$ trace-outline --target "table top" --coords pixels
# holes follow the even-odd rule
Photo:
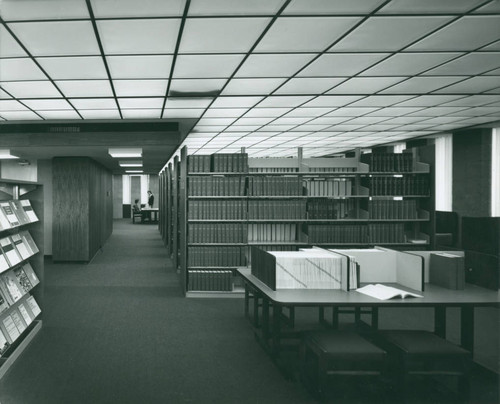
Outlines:
[[[253,275],[249,267],[240,267],[236,269],[244,279],[256,288],[275,304],[301,306],[326,306],[330,305],[345,306],[437,306],[457,307],[470,306],[495,306],[500,307],[500,292],[479,287],[468,283],[463,290],[453,290],[444,288],[431,284],[426,284],[423,292],[410,289],[397,284],[388,285],[419,294],[424,297],[413,297],[404,299],[398,298],[387,300],[380,300],[355,291],[308,289],[282,289],[274,291]]]
[[[153,208],[145,207],[140,210],[144,211],[159,211],[159,208]]]

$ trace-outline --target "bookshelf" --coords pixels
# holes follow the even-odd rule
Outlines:
[[[171,172],[167,170],[161,175],[174,177],[171,188],[173,201],[171,205],[174,227],[178,226],[178,235],[174,230],[170,241],[174,258],[177,262],[184,292],[188,296],[225,296],[243,293],[234,271],[237,267],[250,265],[250,247],[276,251],[293,251],[301,248],[315,246],[327,247],[370,248],[377,245],[399,249],[426,248],[431,244],[434,214],[430,165],[420,161],[416,149],[397,155],[388,153],[362,154],[357,150],[352,157],[326,158],[303,158],[300,148],[296,158],[249,158],[245,153],[202,155],[189,155],[184,147]]]
[[[5,180],[0,180],[0,377],[3,376],[42,327],[41,310],[43,298],[44,262],[43,257],[43,188],[40,184]]]

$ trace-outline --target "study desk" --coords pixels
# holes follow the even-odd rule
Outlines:
[[[280,352],[282,333],[283,310],[286,306],[291,312],[298,307],[317,307],[319,311],[319,321],[323,322],[323,310],[328,307],[333,308],[335,313],[339,308],[370,308],[372,316],[372,327],[375,331],[378,327],[378,309],[396,307],[428,307],[434,309],[434,332],[441,337],[446,337],[446,309],[452,307],[460,308],[460,331],[461,345],[472,353],[474,342],[474,308],[479,307],[500,307],[500,292],[494,291],[469,284],[462,290],[452,290],[426,283],[424,292],[409,290],[424,296],[420,298],[415,298],[380,300],[355,291],[329,290],[285,289],[274,291],[257,278],[251,274],[251,269],[247,267],[241,267],[236,269],[245,282],[245,315],[249,314],[249,296],[251,292],[254,296],[254,326],[261,325],[262,341],[270,351],[273,356],[278,356]],[[262,319],[258,318],[258,299],[262,299]],[[333,328],[337,325],[333,320]],[[272,306],[272,317],[270,312]]]
[[[158,222],[158,220],[159,208],[146,208],[146,207],[141,209],[142,215],[142,220],[143,222],[147,220],[151,222]]]

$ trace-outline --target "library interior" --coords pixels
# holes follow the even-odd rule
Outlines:
[[[500,1],[491,0],[0,0],[0,400],[1,404],[114,403],[450,403],[497,404],[500,397]]]

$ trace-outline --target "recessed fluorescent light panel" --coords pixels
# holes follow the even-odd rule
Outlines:
[[[137,158],[142,157],[142,148],[109,148],[108,153],[114,158]]]
[[[20,157],[15,156],[10,154],[10,149],[0,149],[0,159],[17,159]]]
[[[128,161],[119,161],[119,166],[122,167],[141,167],[143,166],[142,161],[137,161],[132,160]]]
[[[143,172],[143,170],[126,170],[125,173],[130,174],[142,174]]]

